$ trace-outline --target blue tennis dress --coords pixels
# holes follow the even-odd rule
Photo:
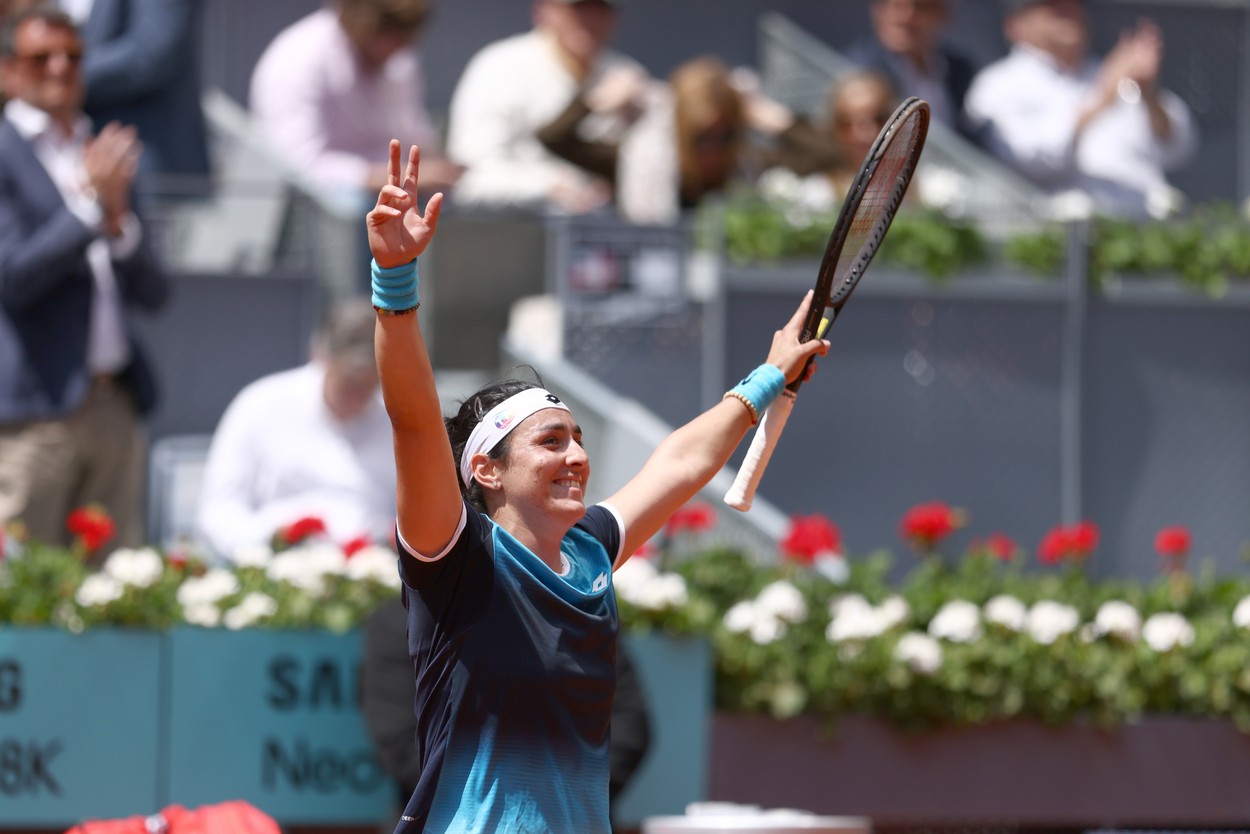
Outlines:
[[[465,527],[447,555],[432,563],[400,558],[408,610],[408,641],[416,675],[417,743],[422,764],[422,775],[397,827],[396,834],[483,832],[517,834],[608,834],[609,722],[616,685],[615,666],[617,611],[611,579],[612,564],[621,546],[621,525],[615,512],[596,504],[563,539],[564,575],[558,575],[512,536],[478,511],[468,507]]]

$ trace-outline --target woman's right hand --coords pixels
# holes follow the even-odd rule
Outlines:
[[[377,202],[366,218],[368,241],[374,259],[381,268],[391,268],[411,262],[426,249],[436,230],[443,196],[440,192],[434,194],[427,203],[424,215],[417,210],[417,193],[420,162],[420,152],[416,144],[410,147],[406,169],[401,182],[400,175],[400,142],[394,139],[390,142],[387,181],[380,190]]]

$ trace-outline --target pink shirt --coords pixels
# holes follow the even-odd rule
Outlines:
[[[250,107],[258,129],[282,155],[301,168],[311,178],[330,185],[363,187],[370,166],[384,162],[389,139],[397,138],[406,145],[415,142],[425,150],[438,150],[438,136],[424,105],[424,82],[416,46],[397,52],[377,73],[363,67],[332,9],[321,9],[299,20],[278,34],[263,53],[251,77]]]

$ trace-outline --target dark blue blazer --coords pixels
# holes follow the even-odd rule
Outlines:
[[[976,66],[965,56],[946,47],[939,47],[938,51],[947,63],[947,73],[944,86],[955,110],[954,121],[958,131],[976,142],[976,132],[967,121],[964,112],[964,101],[977,70]],[[873,37],[867,37],[852,44],[847,51],[847,57],[859,66],[882,73],[889,79],[900,99],[915,93],[902,88],[902,79],[895,74],[890,53]]]
[[[0,423],[60,417],[72,412],[83,400],[91,383],[85,357],[94,284],[85,251],[97,235],[69,210],[31,146],[7,120],[0,118]],[[132,258],[112,262],[123,302],[153,310],[166,302],[170,285],[157,264],[146,236]],[[131,334],[132,361],[120,376],[142,414],[155,404],[156,389],[150,369]]]
[[[205,120],[202,112],[199,49],[201,0],[95,0],[81,32],[86,48],[82,72],[87,91],[85,109],[98,130],[111,120],[136,127],[145,148],[141,163],[143,175],[208,175],[209,165]]]

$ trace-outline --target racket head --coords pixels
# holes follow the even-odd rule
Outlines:
[[[879,248],[903,200],[923,150],[930,120],[929,104],[918,97],[910,97],[899,105],[880,131],[849,188],[825,249],[802,337],[804,341],[821,335],[836,317],[856,287]]]

